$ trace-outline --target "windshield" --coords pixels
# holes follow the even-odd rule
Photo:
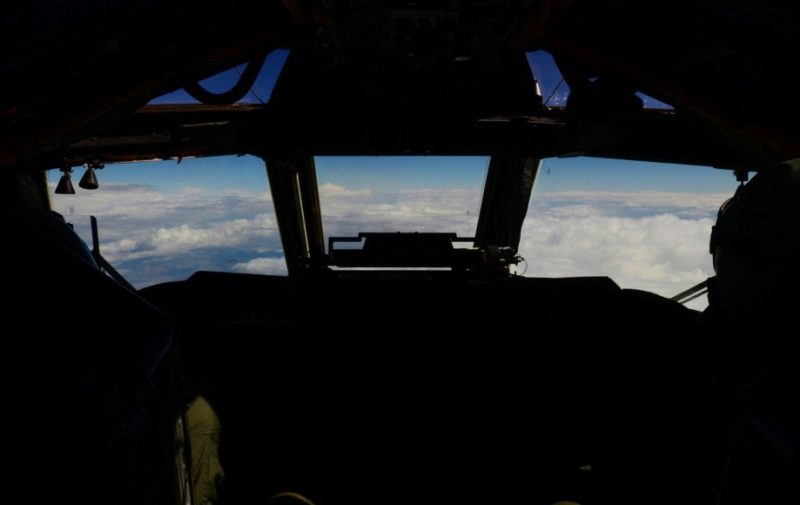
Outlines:
[[[516,269],[527,276],[557,277],[602,275],[610,277],[622,287],[648,290],[670,298],[713,275],[711,257],[708,252],[708,241],[718,208],[734,191],[738,183],[729,171],[704,167],[589,158],[544,159],[523,227],[519,253],[527,260]],[[703,297],[692,303],[693,308],[704,308],[707,299]]]
[[[519,275],[544,277],[609,276],[622,287],[642,289],[670,297],[714,274],[706,245],[719,205],[734,192],[737,182],[728,171],[702,167],[578,157],[543,160],[523,225],[519,253],[525,260],[512,270]],[[78,190],[78,195],[53,195],[54,208],[68,219],[86,242],[91,243],[89,216],[94,214],[100,221],[101,252],[137,287],[184,278],[199,270],[285,275],[286,266],[263,161],[256,157],[229,157],[121,164],[98,171],[101,187],[95,191]],[[394,156],[315,157],[325,244],[329,237],[353,237],[362,232],[454,232],[463,237],[475,236],[489,157]],[[700,298],[691,306],[702,309],[706,298]]]
[[[332,236],[355,236],[360,232],[454,232],[463,237],[473,237],[477,223],[484,180],[489,161],[487,157],[408,156],[372,157],[316,157],[316,164],[325,239]]]
[[[61,195],[52,193],[60,172],[49,172],[53,209],[61,213],[85,242],[92,244],[89,215],[98,218],[101,253],[130,283],[139,288],[167,281],[182,280],[199,270],[286,275],[286,267],[263,161],[254,157],[227,156],[201,159],[114,164],[96,172],[101,187],[92,191],[81,189],[75,180],[76,195]],[[74,176],[81,177],[83,170],[77,169]]]

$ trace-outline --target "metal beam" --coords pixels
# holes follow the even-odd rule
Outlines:
[[[66,161],[74,165],[97,159],[107,163],[170,157],[206,156],[253,153],[263,157],[283,159],[315,155],[400,155],[405,154],[470,155],[501,155],[531,158],[579,155],[753,169],[773,159],[768,155],[755,155],[714,135],[670,111],[645,111],[639,119],[623,126],[605,126],[582,129],[568,126],[562,112],[552,110],[539,117],[519,118],[486,118],[479,121],[447,111],[326,111],[313,117],[286,115],[256,107],[231,107],[216,111],[203,106],[148,106],[94,136],[56,150],[41,153],[27,162],[30,167],[50,168]]]
[[[475,238],[475,245],[479,247],[493,246],[510,247],[516,251],[519,245],[521,232],[535,180],[541,163],[539,159],[502,156],[493,156],[490,161]]]
[[[273,201],[289,275],[298,275],[309,262],[309,253],[303,216],[300,186],[295,165],[289,160],[266,159],[265,163]]]
[[[296,159],[295,164],[297,172],[306,236],[309,258],[309,266],[313,269],[321,268],[326,264],[324,239],[315,163],[313,155]]]
[[[324,247],[324,242],[314,158],[309,156],[300,158],[269,159],[265,160],[272,195],[288,269],[290,275],[299,275],[324,268],[327,263]]]

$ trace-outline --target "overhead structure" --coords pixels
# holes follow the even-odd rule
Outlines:
[[[722,4],[711,0],[593,2],[589,0],[386,2],[375,0],[243,1],[231,6],[222,2],[102,2],[90,0],[73,9],[43,1],[30,2],[4,19],[0,111],[0,166],[52,167],[64,162],[84,163],[92,151],[108,162],[151,157],[251,153],[272,157],[320,154],[502,154],[536,158],[581,154],[730,167],[760,167],[800,157],[800,141],[792,133],[800,107],[794,97],[799,83],[797,9],[776,1]],[[572,93],[565,110],[543,106],[525,53],[542,49],[552,53]],[[267,106],[223,106],[245,93],[267,54],[278,47],[291,52]],[[224,69],[249,62],[239,83],[226,94],[203,93],[197,82]],[[147,106],[151,98],[181,87],[213,106]],[[634,92],[643,92],[674,107],[674,111],[642,111]]]

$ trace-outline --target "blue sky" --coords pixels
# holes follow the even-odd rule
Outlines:
[[[174,160],[116,164],[96,172],[101,183],[120,184],[144,184],[156,186],[163,191],[174,191],[189,186],[211,188],[217,187],[233,189],[250,189],[264,186],[265,178],[263,161],[253,156],[226,156],[222,157],[198,158],[186,158],[179,163]],[[77,168],[73,177],[79,178],[83,172]]]
[[[706,246],[717,207],[733,192],[737,184],[731,172],[705,167],[575,157],[544,160],[523,230],[520,254],[526,258],[526,275],[545,276],[607,275],[623,286],[650,290],[667,296],[678,292],[712,274]],[[89,214],[99,217],[103,252],[136,287],[185,278],[200,269],[284,275],[286,270],[263,161],[253,156],[222,157],[111,165],[98,172],[101,188],[93,193],[76,187],[78,195],[53,195],[53,203],[87,242]],[[425,156],[365,157],[318,157],[316,161],[326,235],[350,235],[363,231],[454,231],[465,237],[474,233],[489,157],[450,157]],[[548,54],[529,54],[545,97],[552,95],[551,105],[561,105],[568,92]],[[287,51],[270,54],[252,93],[242,101],[253,103],[268,100]],[[233,70],[203,82],[211,91],[225,91],[239,76]],[[152,101],[156,103],[184,103],[192,101],[181,90]],[[51,188],[57,181],[58,172],[50,172]],[[79,168],[74,175],[76,182],[83,173]]]
[[[544,160],[537,184],[546,187],[548,191],[596,190],[611,191],[667,191],[697,193],[731,192],[737,184],[731,171],[707,167],[580,157]],[[489,157],[400,156],[392,157],[365,156],[361,157],[318,157],[316,161],[319,184],[332,183],[350,188],[387,189],[392,188],[396,190],[450,188],[471,188],[483,185]],[[186,159],[179,163],[174,160],[114,165],[97,172],[102,182],[118,184],[147,184],[157,186],[166,192],[188,187],[250,189],[265,186],[264,165],[260,159],[251,156]],[[76,178],[83,174],[76,170]]]
[[[252,89],[239,103],[266,103],[269,99],[282,67],[288,56],[288,50],[278,49],[268,55]],[[241,65],[235,68],[227,70],[203,80],[200,84],[209,91],[215,93],[220,93],[228,90],[235,84],[246,65]],[[149,103],[153,104],[176,104],[199,103],[182,89],[174,91],[156,98]]]
[[[387,189],[391,188],[397,190],[451,188],[472,188],[482,186],[489,161],[489,157],[467,156],[458,157],[430,156],[366,156],[364,157],[316,157],[316,163],[319,184],[331,183],[351,188]]]
[[[696,193],[732,192],[737,184],[731,171],[716,169],[709,167],[582,157],[574,158],[546,159],[543,163],[537,185],[545,185],[551,191],[593,190],[604,191],[662,191]]]

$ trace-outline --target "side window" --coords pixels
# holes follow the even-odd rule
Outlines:
[[[99,224],[100,250],[104,257],[137,288],[168,281],[182,280],[199,270],[273,274],[286,275],[286,268],[264,165],[260,158],[228,156],[211,158],[115,164],[97,171],[100,188],[91,192],[78,187],[77,180],[84,172],[78,168],[74,172],[76,195],[52,194],[61,172],[49,173],[53,208],[63,215],[87,244],[91,244],[90,216],[96,216]]]
[[[528,276],[558,277],[573,276],[609,276],[622,287],[648,290],[670,298],[714,274],[708,249],[709,235],[720,204],[731,196],[738,183],[729,171],[705,167],[586,158],[544,159],[524,224],[519,253],[527,260],[519,265],[518,272]],[[706,302],[702,296],[691,307],[702,308]]]

